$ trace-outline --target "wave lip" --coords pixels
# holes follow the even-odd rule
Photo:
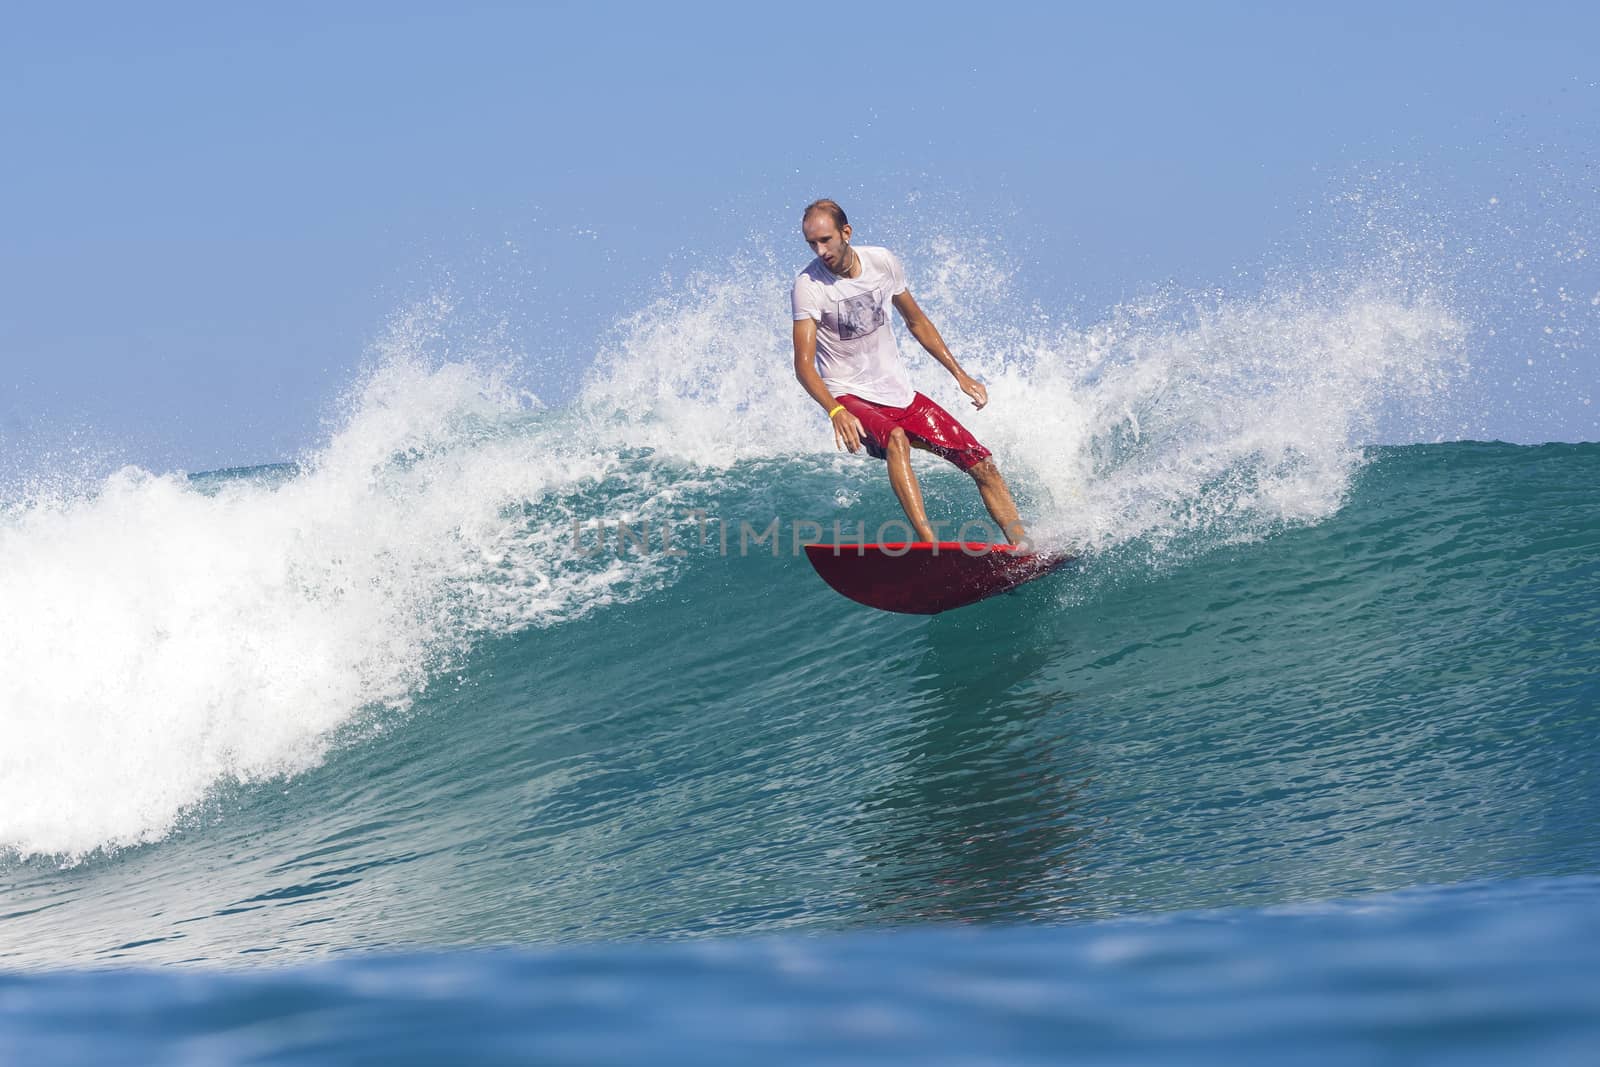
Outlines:
[[[567,536],[561,523],[530,524],[523,507],[604,472],[607,458],[566,453],[530,419],[524,404],[490,375],[456,363],[431,370],[400,359],[378,369],[357,394],[349,420],[327,447],[280,476],[189,479],[125,468],[84,494],[34,498],[0,512],[0,585],[7,599],[0,633],[0,850],[76,860],[95,850],[159,841],[221,781],[253,782],[300,772],[322,760],[334,731],[370,709],[401,709],[482,635],[572,616],[629,593],[655,560],[588,566],[555,547]]]

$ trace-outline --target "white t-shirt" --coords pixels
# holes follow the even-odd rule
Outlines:
[[[854,278],[838,277],[817,257],[797,276],[792,293],[793,319],[811,318],[817,321],[816,367],[825,385],[833,395],[850,394],[875,403],[898,407],[908,407],[915,396],[890,323],[892,298],[907,290],[903,267],[897,257],[884,247],[852,246],[861,263],[861,274]]]

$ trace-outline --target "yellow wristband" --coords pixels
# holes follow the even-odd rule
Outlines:
[[[828,412],[828,416],[830,420],[840,411],[845,410],[845,405],[839,404]]]

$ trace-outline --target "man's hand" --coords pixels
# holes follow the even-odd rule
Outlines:
[[[847,448],[849,452],[854,453],[860,449],[862,436],[864,429],[858,419],[848,410],[841,409],[835,413],[831,420],[835,434],[836,448]]]
[[[975,409],[981,410],[988,402],[987,392],[984,385],[969,376],[962,374],[957,379],[959,386],[963,392],[971,398]]]

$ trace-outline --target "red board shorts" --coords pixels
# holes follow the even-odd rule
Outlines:
[[[859,420],[866,431],[864,442],[870,455],[884,460],[890,435],[895,428],[903,429],[913,445],[932,451],[965,472],[991,456],[991,452],[983,446],[945,410],[919,391],[909,406],[902,408],[873,403],[851,395],[839,395],[835,399]]]

